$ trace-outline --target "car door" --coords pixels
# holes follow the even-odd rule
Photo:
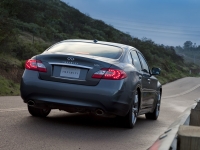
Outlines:
[[[133,78],[135,81],[134,80],[133,84],[141,85],[142,83],[141,84],[142,80],[142,67],[137,53],[134,49],[130,51],[131,56],[132,60],[131,62],[133,65],[137,70],[137,71]],[[141,100],[140,104],[140,108],[141,110],[141,106],[143,102]]]
[[[155,91],[155,85],[156,83],[153,77],[154,76],[151,76],[149,68],[147,62],[144,57],[139,51],[138,54],[140,61],[142,65],[142,72],[141,70],[142,76],[142,83],[141,81],[142,85],[141,93],[142,99],[142,103],[141,105],[142,109],[151,108],[153,106],[156,92]]]

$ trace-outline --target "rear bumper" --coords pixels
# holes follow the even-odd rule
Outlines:
[[[98,109],[102,109],[105,113],[117,115],[121,116],[125,116],[128,112],[131,103],[132,97],[131,99],[132,92],[125,87],[125,80],[112,81],[110,80],[101,80],[98,85],[94,86],[89,86],[81,85],[56,82],[41,80],[38,77],[38,72],[34,71],[26,70],[25,71],[22,77],[20,90],[21,92],[21,96],[26,104],[29,100],[33,100],[36,104],[37,107],[48,107],[56,109],[62,109],[64,110],[68,108],[72,108],[83,109],[91,111]]]

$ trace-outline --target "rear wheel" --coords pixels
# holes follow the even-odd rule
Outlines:
[[[161,96],[161,94],[159,93],[156,106],[153,112],[151,113],[149,113],[145,114],[146,119],[155,120],[157,120],[158,117],[160,112]]]
[[[51,109],[46,108],[48,109],[44,109],[32,107],[28,105],[28,110],[31,115],[37,117],[45,117],[50,113]]]
[[[139,109],[138,97],[138,93],[135,94],[134,103],[133,101],[132,106],[129,111],[127,115],[124,117],[125,121],[126,127],[131,128],[133,128],[136,123]]]

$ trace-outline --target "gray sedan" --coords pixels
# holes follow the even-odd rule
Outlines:
[[[140,51],[133,47],[126,45],[116,43],[85,40],[64,40],[50,47],[41,54],[37,55],[26,61],[24,73],[22,77],[20,90],[22,99],[27,104],[29,113],[34,116],[41,117],[45,117],[50,113],[51,109],[57,109],[66,111],[72,113],[80,112],[81,113],[90,113],[101,116],[117,116],[124,121],[123,122],[126,127],[131,128],[135,125],[138,115],[145,114],[146,118],[149,119],[156,120],[159,116],[162,87],[160,83],[154,75],[160,75],[160,68],[152,68],[151,71],[144,57]]]

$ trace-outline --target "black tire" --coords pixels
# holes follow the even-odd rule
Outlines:
[[[139,102],[138,93],[136,93],[135,96],[134,100],[128,113],[124,118],[125,126],[128,128],[132,128],[134,127],[136,123],[139,110]]]
[[[159,93],[157,100],[156,106],[153,112],[151,113],[149,113],[145,114],[146,119],[153,120],[157,120],[158,116],[159,116],[160,110],[161,98],[161,94]]]
[[[50,113],[51,109],[42,109],[29,106],[28,105],[28,110],[31,115],[37,117],[45,117]]]

